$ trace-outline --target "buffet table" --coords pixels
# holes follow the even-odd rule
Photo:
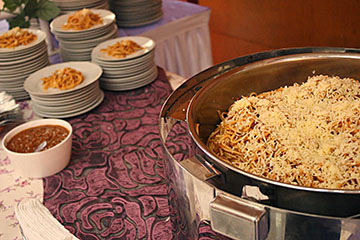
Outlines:
[[[159,21],[142,27],[122,28],[118,28],[118,36],[136,36],[136,35],[148,37],[152,39],[156,42],[155,61],[157,65],[169,71],[177,74],[186,78],[190,77],[211,66],[212,66],[212,55],[209,28],[210,8],[182,1],[166,0],[162,0],[163,16]],[[57,41],[48,41],[50,53],[57,49]],[[0,21],[0,32],[7,30],[8,26],[4,19]],[[42,21],[40,28],[46,32],[50,32],[48,28]],[[0,12],[0,20],[11,16]]]
[[[170,219],[171,213],[169,209],[166,181],[163,167],[162,150],[159,137],[158,117],[162,104],[166,98],[184,79],[174,74],[166,72],[160,68],[158,78],[152,83],[144,87],[130,91],[116,92],[105,91],[105,98],[101,105],[89,112],[66,120],[70,122],[74,129],[72,154],[70,164],[62,171],[52,176],[41,179],[30,179],[19,176],[13,168],[1,149],[0,152],[0,210],[0,239],[21,239],[19,225],[14,213],[14,208],[19,201],[28,198],[39,198],[53,215],[63,226],[80,239],[162,239],[182,239],[181,233],[172,232],[173,228]],[[202,224],[199,230],[199,239],[219,238],[211,231],[208,225]],[[31,101],[20,102],[26,120],[38,118],[31,110]]]

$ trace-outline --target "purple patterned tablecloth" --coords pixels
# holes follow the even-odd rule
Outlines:
[[[91,112],[74,118],[68,119],[74,129],[72,154],[70,164],[60,173],[44,179],[44,204],[51,212],[68,230],[81,239],[126,239],[141,239],[145,238],[158,239],[171,239],[171,230],[168,219],[169,215],[165,177],[161,157],[161,145],[158,135],[158,116],[163,102],[172,90],[162,69],[160,71],[158,79],[148,86],[133,91],[115,92],[105,92],[105,98],[102,104]]]
[[[163,70],[159,69],[158,78],[151,84],[135,90],[120,92],[105,92],[105,98],[102,104],[90,112],[67,120],[73,125],[73,144],[71,160],[68,166],[61,172],[50,177],[44,178],[44,204],[50,211],[66,228],[80,239],[175,239],[171,223],[166,184],[166,178],[164,174],[161,143],[159,136],[158,118],[162,105],[172,90]],[[214,235],[205,224],[199,230],[201,239],[209,239]]]

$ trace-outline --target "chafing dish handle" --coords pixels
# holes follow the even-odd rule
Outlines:
[[[237,198],[220,193],[215,198],[210,204],[210,210],[211,226],[213,230],[233,239],[245,240],[262,240],[266,238],[269,230],[269,219],[267,210],[263,207],[249,201]]]

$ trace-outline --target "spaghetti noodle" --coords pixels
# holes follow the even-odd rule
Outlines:
[[[285,183],[309,187],[336,189],[360,189],[360,85],[359,81],[349,78],[332,77],[320,75],[309,78],[307,82],[252,96],[242,98],[231,105],[228,112],[220,114],[222,121],[214,132],[210,136],[207,144],[211,151],[222,160],[227,162],[240,169],[262,177]]]
[[[139,45],[135,42],[131,40],[121,40],[112,45],[107,47],[107,48],[99,50],[102,52],[105,52],[107,55],[116,58],[120,58],[118,59],[124,58],[129,55],[137,51],[144,49],[145,48]]]
[[[57,88],[61,90],[66,90],[71,89],[83,82],[84,78],[81,72],[76,70],[69,67],[65,67],[67,68],[60,69],[55,71],[52,75],[48,77],[42,78],[43,84],[43,89],[46,90],[49,88]]]
[[[87,9],[83,9],[78,11],[68,17],[67,21],[62,27],[63,30],[76,30],[76,31],[88,29],[103,22],[102,18],[97,14],[93,13],[91,10]]]
[[[0,48],[14,48],[21,45],[27,45],[31,43],[37,39],[36,35],[24,29],[18,28],[20,27],[16,27],[6,32],[0,36]]]

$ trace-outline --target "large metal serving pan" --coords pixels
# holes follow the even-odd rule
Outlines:
[[[299,225],[306,223],[320,234],[326,233],[328,229],[329,235],[339,237],[343,231],[353,232],[360,231],[360,221],[355,218],[360,212],[360,190],[321,189],[297,186],[278,182],[253,175],[236,168],[212,155],[206,147],[207,138],[219,122],[217,111],[225,111],[235,100],[252,92],[259,93],[306,80],[309,75],[323,74],[360,79],[360,50],[339,48],[298,48],[296,49],[282,49],[243,56],[214,66],[189,79],[176,90],[164,103],[160,116],[160,135],[165,150],[166,162],[166,170],[169,177],[169,185],[172,201],[188,229],[195,231],[194,224],[202,220],[210,221],[214,229],[228,236],[241,239],[259,239],[280,234],[282,239],[294,233],[294,229],[299,229]],[[173,126],[179,122],[187,128],[191,141],[190,145],[196,150],[185,159],[175,159],[166,143]],[[300,231],[298,237],[309,237],[311,232]],[[250,187],[258,191],[253,192]]]
[[[254,62],[237,67],[211,80],[195,94],[188,107],[187,116],[187,121],[190,133],[199,147],[203,150],[207,159],[215,165],[227,175],[226,184],[231,186],[235,193],[241,191],[242,185],[251,183],[253,185],[259,186],[263,193],[269,196],[271,204],[278,207],[299,211],[336,216],[347,216],[360,213],[360,190],[321,189],[305,187],[282,183],[253,175],[239,169],[219,159],[207,149],[206,142],[209,135],[215,128],[220,121],[217,111],[225,111],[235,100],[254,92],[259,93],[306,81],[309,76],[321,74],[360,79],[360,53],[348,53],[324,52],[322,53],[306,53],[280,56]]]

